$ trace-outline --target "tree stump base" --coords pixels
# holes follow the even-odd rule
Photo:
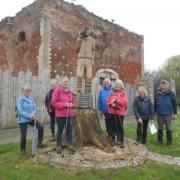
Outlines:
[[[89,145],[93,145],[103,150],[108,153],[111,153],[115,151],[110,145],[107,140],[107,137],[103,131],[100,124],[97,110],[91,109],[76,109],[76,116],[74,122],[74,141],[76,148],[81,147]]]

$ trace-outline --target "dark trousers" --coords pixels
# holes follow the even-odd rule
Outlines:
[[[115,136],[117,135],[117,140],[120,141],[124,141],[124,130],[123,126],[124,116],[121,116],[113,114],[109,114],[110,122],[110,126],[112,139],[115,140]]]
[[[72,117],[58,117],[56,118],[57,128],[57,145],[61,145],[62,143],[62,136],[64,128],[65,126],[66,130],[66,136],[68,144],[71,145],[73,144],[72,139],[72,134],[73,122]]]
[[[147,134],[147,130],[149,119],[145,119],[147,120],[142,120],[143,122],[143,124],[142,124],[138,122],[137,125],[137,136],[136,141],[138,142],[142,142],[144,145],[146,142]]]
[[[34,121],[30,121],[32,122],[24,123],[19,123],[20,131],[21,135],[20,142],[20,147],[21,151],[25,151],[26,147],[26,141],[27,131],[28,125],[33,126],[34,126]],[[36,122],[36,127],[38,130],[38,143],[41,144],[43,140],[44,128],[42,124],[40,124],[37,120]]]
[[[48,112],[50,117],[50,124],[51,134],[54,135],[55,133],[55,112]]]
[[[103,113],[104,117],[105,117],[105,121],[106,131],[109,137],[110,135],[111,137],[111,120],[109,116],[109,113]]]

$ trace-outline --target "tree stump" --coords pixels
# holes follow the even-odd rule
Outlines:
[[[75,146],[78,147],[82,147],[86,145],[94,145],[99,148],[109,153],[114,152],[114,150],[110,145],[107,140],[107,136],[105,134],[102,129],[99,121],[98,114],[97,110],[89,109],[76,109],[76,116],[74,122],[74,138]]]

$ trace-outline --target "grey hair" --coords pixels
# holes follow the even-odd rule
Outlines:
[[[115,81],[115,88],[117,88],[121,87],[123,89],[124,88],[124,84],[122,80],[118,79]]]
[[[143,87],[141,87],[143,86],[139,87],[137,91],[139,96],[141,94],[138,92],[143,91],[145,92],[145,96],[149,95],[148,94],[147,90]]]
[[[111,83],[111,80],[108,78],[106,78],[105,77],[104,82],[107,82]]]
[[[62,82],[66,81],[70,81],[68,77],[66,76],[65,76],[62,81]]]
[[[31,90],[31,86],[28,84],[24,84],[26,85],[23,85],[22,89],[23,91],[27,89]]]

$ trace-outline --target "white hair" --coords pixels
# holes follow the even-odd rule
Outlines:
[[[109,78],[105,78],[104,81],[104,83],[107,82],[111,83],[111,80]]]
[[[27,89],[31,90],[31,86],[28,84],[24,84],[22,88],[23,91]]]
[[[69,78],[66,76],[65,76],[62,81],[62,82],[69,81]]]
[[[118,88],[122,88],[123,89],[124,88],[124,84],[122,80],[118,79],[115,81],[115,89]]]

